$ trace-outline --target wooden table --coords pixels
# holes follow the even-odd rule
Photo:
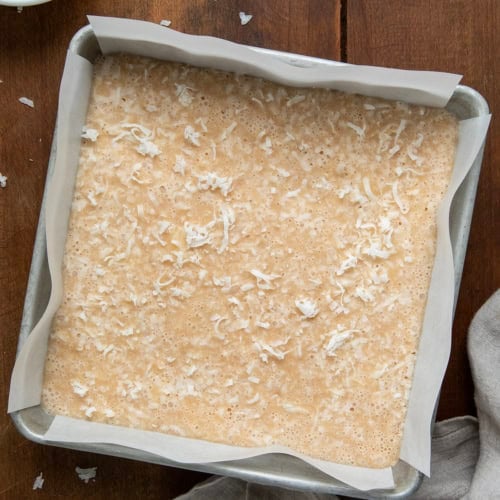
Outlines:
[[[172,498],[206,476],[187,471],[37,445],[26,440],[18,434],[6,413],[10,376],[14,360],[32,249],[44,184],[57,106],[58,89],[68,42],[77,29],[86,24],[85,14],[122,16],[158,22],[163,19],[172,20],[172,28],[188,33],[213,35],[247,44],[356,63],[415,69],[448,71],[464,74],[463,83],[474,87],[486,97],[494,115],[500,112],[500,67],[499,48],[500,4],[495,0],[400,1],[396,0],[253,0],[153,0],[87,0],[71,1],[55,0],[50,3],[16,12],[15,8],[0,7],[0,108],[0,172],[8,177],[7,187],[0,190],[0,342],[2,356],[0,390],[0,497],[6,499],[68,497],[116,498]],[[494,117],[486,149],[453,333],[453,350],[442,392],[438,415],[440,419],[474,412],[473,389],[466,354],[466,334],[471,319],[480,306],[500,284],[500,225],[500,126]],[[77,479],[74,468],[98,466],[97,481],[86,484]],[[46,481],[42,490],[32,491],[33,480],[42,471]],[[247,26],[240,25],[238,11],[254,14]],[[20,96],[30,97],[35,103],[34,110],[18,103]]]

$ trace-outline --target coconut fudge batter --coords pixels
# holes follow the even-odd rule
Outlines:
[[[95,65],[94,82],[82,144],[64,260],[64,298],[53,324],[45,371],[43,405],[50,413],[241,446],[283,445],[313,457],[357,466],[386,467],[397,461],[436,244],[436,211],[452,172],[457,136],[457,120],[445,111],[321,89],[292,88],[251,77],[131,56],[101,58]]]

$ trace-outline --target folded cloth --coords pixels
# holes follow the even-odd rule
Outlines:
[[[480,499],[500,499],[500,289],[483,306],[472,321],[469,331],[468,342],[468,350],[475,390],[475,399],[479,423],[479,457],[475,470],[471,486],[466,498],[473,500]]]
[[[468,491],[471,483],[479,453],[478,425],[476,417],[466,416],[435,423],[432,441],[431,478],[424,478],[420,488],[411,498],[415,500],[449,500],[462,498]]]
[[[436,423],[433,434],[432,449],[431,478],[425,478],[420,488],[411,498],[415,500],[453,500],[457,499],[478,500],[500,500],[500,290],[498,290],[476,314],[470,326],[468,340],[468,351],[474,384],[478,419],[470,416],[460,417]],[[195,487],[187,493],[177,498],[177,500],[314,500],[334,500],[338,497],[307,492],[296,492],[274,487],[255,484],[232,478],[213,477]]]

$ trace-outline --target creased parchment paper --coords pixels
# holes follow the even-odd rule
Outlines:
[[[93,16],[89,19],[104,54],[122,52],[254,75],[292,86],[319,86],[424,105],[444,107],[452,94],[461,76],[442,73],[408,71],[348,65],[329,66],[316,63],[306,68],[293,66],[277,59],[275,55],[259,53],[249,48],[215,38],[186,35],[148,22]],[[69,50],[60,91],[54,176],[50,180],[46,213],[47,248],[52,287],[49,303],[42,317],[29,336],[19,354],[13,371],[9,400],[9,413],[40,404],[43,372],[52,319],[62,299],[62,263],[68,222],[78,161],[81,131],[85,121],[92,74],[92,63]],[[485,116],[460,122],[458,151],[451,183],[439,210],[437,250],[413,383],[402,443],[401,459],[428,475],[430,471],[430,432],[433,412],[450,353],[453,300],[455,291],[453,261],[449,233],[449,211],[453,197],[480,150],[485,138],[490,116]],[[145,451],[180,463],[205,463],[240,459],[273,452],[287,453],[302,459],[328,474],[360,490],[394,487],[392,468],[370,469],[336,464],[307,457],[283,447],[243,448],[57,416],[44,436],[47,441],[56,442],[117,444]]]

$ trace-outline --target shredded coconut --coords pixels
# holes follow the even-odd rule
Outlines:
[[[407,205],[403,203],[398,193],[398,181],[395,181],[392,185],[392,192],[395,203],[397,204],[401,212],[401,213],[405,214],[408,213],[409,209]]]
[[[369,199],[373,200],[371,201],[376,201],[377,199],[377,197],[372,192],[369,178],[365,177],[363,177],[362,181],[365,192]]]
[[[268,360],[268,355],[272,356],[279,360],[284,360],[286,353],[268,344],[261,342],[255,342],[254,344],[256,348],[260,353],[260,359],[267,364]]]
[[[85,410],[85,416],[89,418],[91,418],[93,413],[96,411],[96,408],[92,406],[91,407],[87,407]]]
[[[346,125],[350,128],[355,131],[357,135],[361,138],[363,138],[365,134],[365,127],[362,128],[356,125],[351,122],[346,122]]]
[[[228,206],[222,206],[221,211],[223,226],[223,240],[221,245],[219,249],[218,248],[218,253],[222,253],[228,248],[229,242],[229,231],[230,227],[234,224],[235,218],[233,210]]]
[[[319,313],[319,309],[316,304],[312,299],[306,298],[303,298],[295,300],[295,304],[297,308],[301,311],[305,318],[310,319],[314,318]]]
[[[410,146],[407,149],[407,154],[409,158],[413,161],[420,167],[423,163],[423,159],[419,156],[416,154],[416,150],[421,146],[424,138],[423,134],[419,133],[416,140],[412,142]]]
[[[257,392],[251,399],[247,400],[247,404],[251,405],[256,403],[260,400],[260,396]]]
[[[200,125],[204,133],[208,131],[208,129],[203,118],[200,117],[196,119],[195,122],[196,123]],[[187,86],[186,88],[188,88]]]
[[[258,288],[266,290],[267,289],[273,289],[271,282],[276,279],[282,276],[275,274],[265,274],[260,271],[256,269],[254,269],[249,272],[257,278],[257,284]]]
[[[237,125],[237,122],[232,122],[222,133],[220,139],[222,141],[226,140],[231,134],[233,132]]]
[[[335,351],[340,347],[355,333],[361,332],[358,330],[352,329],[350,330],[341,331],[335,330],[330,333],[330,338],[325,348],[327,356],[335,356]]]
[[[272,148],[272,140],[268,137],[266,137],[263,143],[259,146],[267,155],[271,155],[273,151]]]
[[[35,479],[34,483],[32,488],[33,490],[42,489],[44,482],[43,473],[41,472]]]
[[[178,173],[183,176],[185,175],[186,161],[184,157],[180,155],[176,155],[176,160],[173,169],[174,173]]]
[[[300,414],[304,414],[306,415],[310,413],[305,408],[289,403],[282,403],[282,408],[286,411],[290,413]]]
[[[90,480],[95,478],[96,476],[97,467],[83,468],[76,466],[75,471],[78,475],[79,478],[87,484]]]
[[[218,278],[214,276],[212,280],[215,286],[219,286],[223,288],[223,291],[229,291],[231,284],[232,280],[230,276],[225,276],[221,278]]]
[[[173,288],[170,288],[171,295],[174,297],[184,298],[188,298],[191,297],[192,294],[188,291],[185,290],[181,288],[175,287],[171,287]]]
[[[290,107],[305,100],[306,99],[305,95],[297,95],[292,98],[288,100],[286,106],[289,107]]]
[[[88,387],[81,383],[77,381],[72,381],[71,384],[74,393],[81,397],[84,397],[87,393],[89,389]]]
[[[195,146],[199,147],[200,143],[199,139],[200,137],[200,133],[195,131],[195,129],[191,126],[186,126],[184,130],[184,138],[189,142]]]
[[[239,12],[239,16],[241,24],[241,25],[245,25],[248,24],[253,17],[254,16],[250,14],[246,14],[245,12]]]
[[[331,190],[332,189],[332,185],[328,180],[323,177],[321,177],[321,179],[313,184],[313,187],[317,189],[327,190]]]
[[[394,140],[394,146],[396,145],[402,132],[405,130],[407,122],[405,119],[401,119],[400,123],[396,131],[396,132]]]
[[[193,100],[193,97],[191,93],[194,89],[191,88],[183,84],[179,84],[175,83],[176,90],[176,94],[178,98],[179,102],[182,106],[186,107],[190,106]],[[205,127],[202,121],[202,127],[205,132],[207,131],[206,126]],[[198,118],[197,122],[200,120]]]
[[[34,108],[34,104],[33,100],[30,99],[26,97],[20,97],[19,100],[19,102],[29,107]]]
[[[212,172],[202,175],[198,175],[198,182],[197,187],[201,190],[213,190],[220,189],[220,190],[224,197],[226,197],[231,189],[232,185],[232,177],[220,177],[216,174]]]
[[[391,254],[391,252],[382,249],[381,246],[380,242],[372,242],[370,246],[370,247],[363,249],[363,253],[372,257],[375,258],[387,259]]]
[[[140,143],[138,147],[136,149],[141,155],[146,156],[154,157],[159,155],[161,152],[155,144],[149,141],[145,141]]]
[[[96,129],[88,128],[85,125],[82,129],[82,133],[81,137],[84,139],[87,139],[93,142],[96,142],[98,135],[99,137],[99,133]]]
[[[264,329],[269,329],[271,323],[267,322],[256,321],[256,326],[257,326]]]
[[[209,231],[210,228],[213,227],[213,222],[203,226],[192,224],[185,222],[184,224],[184,228],[186,236],[186,242],[189,247],[194,248],[200,247],[207,244],[211,243],[211,237]]]
[[[299,188],[297,189],[292,191],[288,191],[285,196],[285,198],[297,198],[301,191],[301,188]]]
[[[250,321],[247,319],[239,319],[235,321],[232,324],[229,329],[232,333],[233,332],[240,330],[244,330],[248,332],[249,324],[250,326]]]
[[[336,193],[339,198],[339,199],[343,199],[346,195],[351,193],[352,189],[350,186],[345,186],[344,188],[340,189],[338,189]]]
[[[348,269],[355,268],[357,264],[358,260],[356,256],[350,255],[348,255],[346,259],[342,262],[339,268],[336,272],[337,275],[341,275],[345,273]]]
[[[355,291],[355,295],[360,298],[363,302],[371,302],[375,299],[374,298],[373,294],[369,291],[362,287],[357,287]]]
[[[162,235],[172,227],[172,223],[168,221],[159,221],[158,225],[159,225],[158,233],[160,236]]]

